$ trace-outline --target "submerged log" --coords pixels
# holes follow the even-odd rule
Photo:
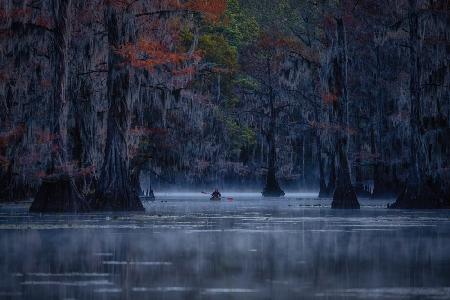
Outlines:
[[[73,179],[67,175],[53,175],[43,179],[40,187],[30,208],[30,212],[51,213],[82,212],[87,212],[90,210],[89,205],[85,199],[79,193]]]

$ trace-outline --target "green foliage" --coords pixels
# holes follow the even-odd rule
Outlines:
[[[240,98],[235,96],[234,96],[227,98],[225,101],[225,107],[228,109],[233,109],[237,107],[240,103]]]
[[[183,48],[182,51],[187,51],[189,48],[194,38],[194,36],[192,32],[189,28],[186,27],[182,29],[179,36],[181,41],[182,47]]]
[[[247,148],[256,144],[256,135],[254,131],[249,127],[240,125],[236,120],[228,119],[226,122],[226,126],[230,140],[231,144],[232,152],[237,155],[243,148]]]
[[[239,63],[238,59],[239,51],[250,44],[256,42],[261,30],[256,18],[253,16],[251,11],[244,11],[241,6],[238,0],[228,0],[226,13],[222,21],[214,24],[205,24],[201,29],[201,34],[198,39],[198,49],[204,53],[204,61],[213,64],[216,68],[225,69],[229,71],[224,73],[207,75],[203,82],[209,82],[212,87],[216,87],[218,76],[220,76],[221,97],[220,109],[215,110],[214,114],[214,118],[224,125],[225,134],[229,140],[230,153],[237,159],[243,149],[247,149],[256,144],[256,134],[251,128],[242,125],[226,113],[239,107],[241,103],[240,98],[235,93],[235,88],[238,86],[247,90],[255,90],[259,89],[258,83],[250,77],[239,74]],[[185,49],[183,50],[188,50],[194,39],[194,35],[189,29],[185,29],[181,35],[181,40]]]
[[[198,49],[203,52],[205,61],[213,64],[218,67],[227,69],[232,72],[238,68],[238,49],[229,42],[221,33],[215,32],[210,32],[199,36]],[[180,37],[185,51],[189,48],[192,43],[194,38],[194,34],[186,28],[182,32]]]
[[[226,40],[224,36],[220,35],[212,34],[206,34],[201,36],[199,40],[199,49],[204,52],[206,61],[211,62],[215,64],[219,67],[226,68],[232,71],[237,69],[238,63],[238,53],[237,48],[233,46]]]
[[[260,28],[256,18],[243,10],[241,8],[240,4],[238,0],[228,0],[227,6],[227,10],[225,16],[225,20],[220,26],[226,36],[232,45],[238,48],[243,46],[256,40],[260,32]]]
[[[228,0],[227,5],[227,10],[224,17],[221,22],[210,24],[205,24],[202,30],[203,34],[199,37],[199,49],[205,51],[207,62],[216,63],[218,66],[236,69],[237,65],[237,57],[240,48],[256,40],[260,33],[260,27],[256,18],[249,12],[243,10],[238,0]],[[192,44],[194,36],[190,30],[186,29],[181,34],[181,39],[186,49]]]
[[[242,10],[247,14],[251,15],[264,30],[271,29],[276,29],[282,31],[284,24],[287,20],[287,16],[291,14],[291,6],[288,0],[247,0],[242,2]]]
[[[323,11],[319,8],[328,7],[333,7],[335,1],[324,1],[319,6],[316,0],[304,0],[300,1],[296,0],[246,0],[241,2],[241,8],[244,13],[252,16],[253,19],[256,20],[261,31],[276,32],[287,36],[300,37],[302,41],[308,44],[319,41],[322,28],[318,26],[323,18]]]
[[[259,89],[261,87],[260,86],[259,82],[250,76],[245,75],[241,74],[234,80],[234,83],[242,88],[242,89],[251,91],[255,91]]]

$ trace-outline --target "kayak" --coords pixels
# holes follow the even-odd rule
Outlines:
[[[221,197],[219,196],[213,196],[209,199],[212,201],[220,201],[221,199]]]

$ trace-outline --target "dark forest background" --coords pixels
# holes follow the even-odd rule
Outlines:
[[[0,199],[4,201],[21,200],[37,196],[49,200],[52,194],[70,199],[68,206],[79,211],[89,206],[100,209],[139,209],[135,195],[141,192],[138,184],[151,182],[154,188],[235,188],[264,190],[269,195],[282,195],[282,190],[320,190],[320,197],[334,197],[334,207],[355,207],[356,195],[375,197],[398,196],[397,207],[445,207],[450,199],[450,32],[449,3],[444,0],[351,0],[339,1],[289,0],[139,0],[2,0],[0,6]]]

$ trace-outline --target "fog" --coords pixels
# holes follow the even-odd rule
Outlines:
[[[194,199],[209,198],[212,191],[195,192],[189,191],[167,191],[163,192],[155,192],[155,197],[160,197],[178,199]],[[256,199],[261,196],[261,192],[244,192],[224,191],[220,191],[222,196],[225,198],[248,199]],[[291,193],[287,192],[285,196],[287,198],[314,198],[318,196],[318,192],[303,192]]]
[[[156,193],[157,201],[145,203],[146,212],[137,214],[29,215],[23,206],[1,206],[0,214],[0,298],[13,299],[375,299],[450,299],[450,221],[447,211],[405,211],[384,209],[386,201],[363,200],[361,210],[329,210],[330,200],[316,200],[314,194],[289,194],[283,199],[264,199],[257,194],[224,192],[225,200],[218,202],[208,201],[209,196],[199,193]]]

